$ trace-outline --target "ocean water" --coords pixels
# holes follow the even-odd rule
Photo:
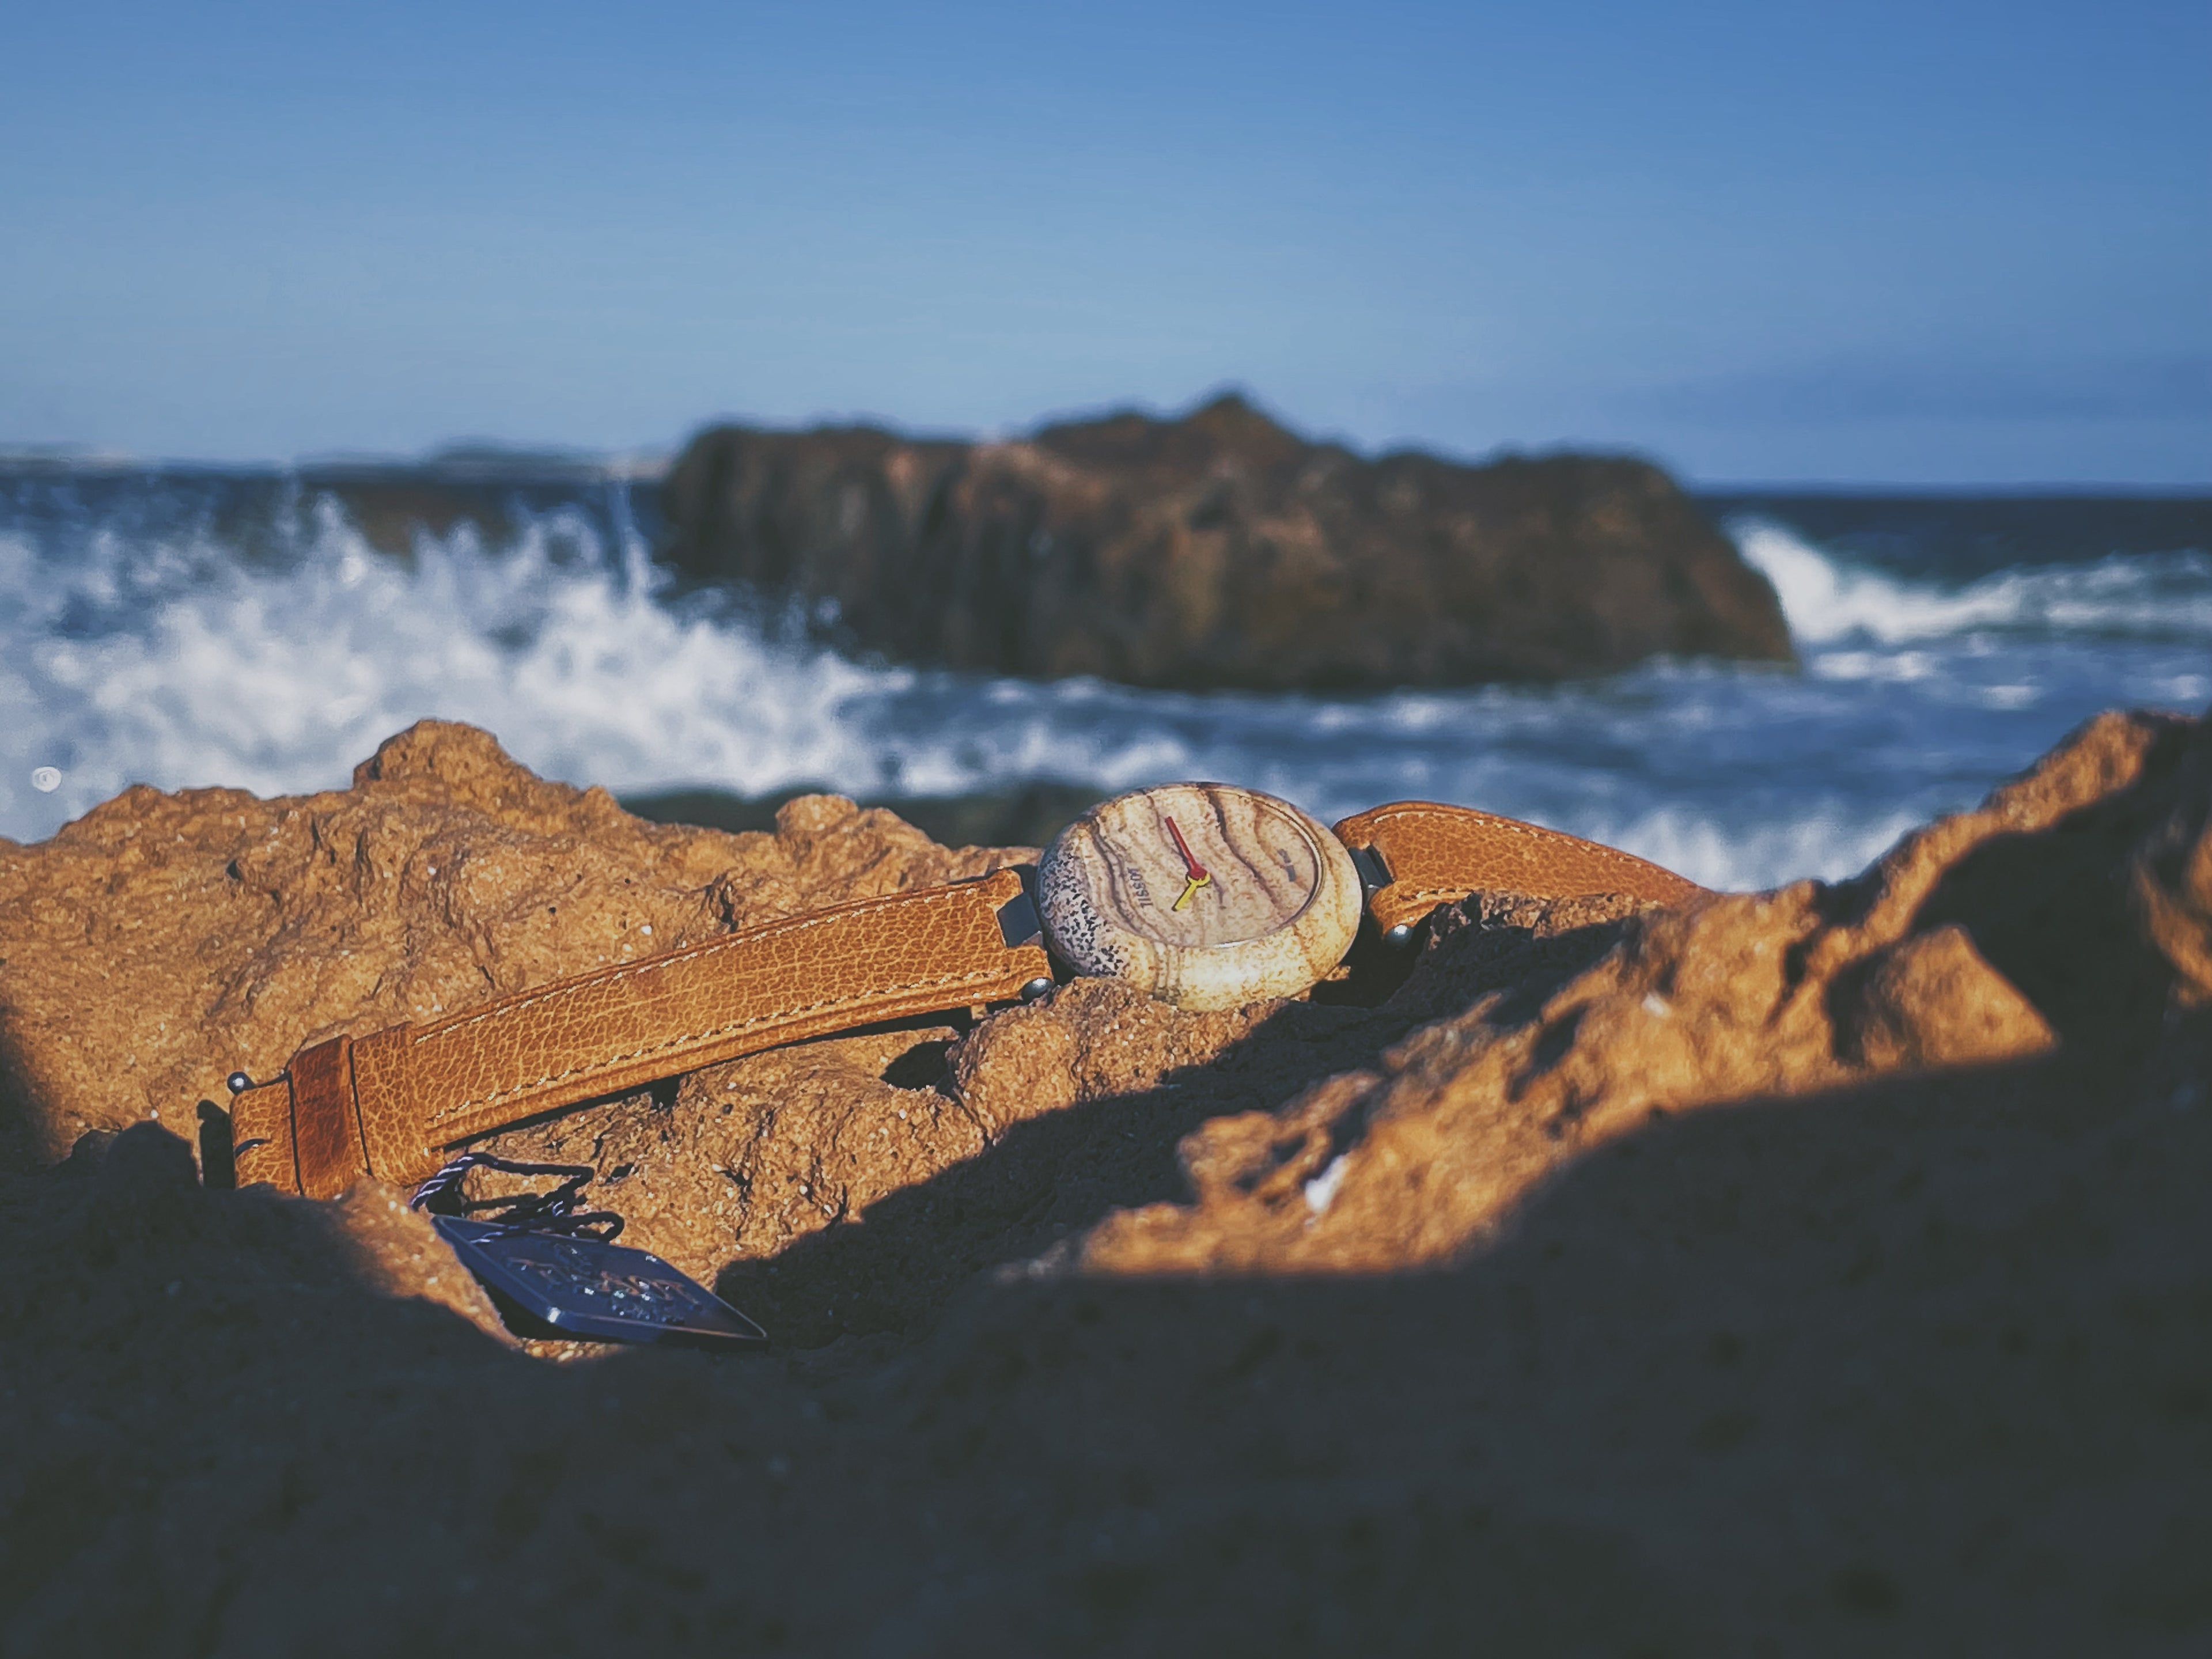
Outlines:
[[[0,836],[35,841],[129,784],[235,786],[268,795],[338,786],[383,738],[427,714],[477,722],[540,774],[633,794],[703,786],[755,797],[814,784],[861,796],[963,794],[1046,779],[1108,790],[1189,776],[1247,783],[1294,799],[1326,820],[1392,798],[1429,797],[1523,817],[1625,847],[1714,886],[1747,889],[1856,871],[1916,823],[1972,803],[2095,711],[2120,705],[2201,711],[2212,698],[2212,502],[1726,495],[1705,505],[1778,590],[1803,662],[1801,672],[1675,660],[1574,685],[1297,696],[1148,692],[1083,679],[1041,684],[889,666],[843,655],[742,595],[673,595],[650,558],[657,506],[651,480],[595,468],[243,473],[0,463]]]

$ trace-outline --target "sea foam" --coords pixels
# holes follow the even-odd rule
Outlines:
[[[2159,639],[2194,639],[2212,643],[2212,555],[2200,550],[2101,558],[2082,563],[2004,570],[1959,587],[1907,580],[1880,570],[1851,568],[1772,520],[1745,516],[1729,526],[1745,560],[1766,576],[1777,592],[1795,641],[1814,647],[1856,637],[1886,645],[1960,635],[1982,630],[2096,632]]]
[[[1553,687],[1480,687],[1336,696],[1153,692],[1083,679],[1041,684],[872,665],[829,650],[777,614],[672,592],[625,517],[561,507],[511,515],[512,534],[489,546],[466,521],[395,556],[376,551],[334,495],[301,491],[279,535],[176,506],[151,477],[142,491],[94,504],[0,518],[0,835],[33,840],[132,782],[292,793],[338,786],[385,736],[430,714],[480,724],[541,774],[628,793],[704,785],[750,796],[819,785],[860,795],[967,793],[1051,779],[1106,792],[1177,777],[1225,778],[1288,796],[1327,820],[1392,798],[1461,801],[1599,837],[1716,886],[1745,888],[1854,872],[1913,823],[1969,803],[2091,711],[2116,703],[2202,704],[2212,629],[2212,565],[2201,552],[2006,571],[1954,590],[1850,563],[1770,520],[1732,526],[1747,556],[1775,582],[1808,671],[1662,661],[1604,680]]]

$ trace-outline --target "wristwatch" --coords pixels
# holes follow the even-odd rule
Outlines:
[[[1097,805],[1059,833],[1037,864],[786,918],[665,954],[557,981],[425,1024],[331,1038],[297,1052],[282,1075],[263,1083],[234,1073],[231,1135],[236,1181],[333,1197],[367,1175],[407,1184],[434,1173],[456,1145],[529,1118],[772,1047],[896,1018],[1038,998],[1070,975],[1121,976],[1184,1008],[1219,1007],[1307,990],[1345,959],[1364,919],[1385,942],[1404,945],[1433,908],[1488,890],[1549,898],[1607,893],[1674,905],[1705,890],[1661,866],[1590,842],[1474,810],[1410,800],[1377,807],[1327,829],[1287,801],[1218,783],[1183,783],[1137,790]]]

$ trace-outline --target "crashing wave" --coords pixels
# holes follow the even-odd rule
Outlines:
[[[1850,568],[1772,520],[1745,517],[1729,526],[1745,558],[1774,585],[1792,633],[1801,645],[1825,645],[1856,638],[1892,645],[1996,629],[2212,640],[2212,554],[2193,549],[2147,556],[2112,556],[2092,562],[2004,570],[1955,589],[1907,580],[1876,570]]]
[[[283,534],[247,533],[149,489],[125,504],[0,518],[0,835],[33,840],[133,782],[295,793],[336,785],[389,733],[428,714],[478,723],[541,775],[637,793],[701,786],[753,797],[818,784],[860,795],[957,795],[1056,781],[1104,792],[1181,776],[1224,777],[1292,798],[1326,819],[1407,795],[1469,803],[1609,841],[1716,887],[1753,887],[1856,871],[1908,824],[1968,802],[2086,713],[2118,702],[2198,707],[2212,692],[2203,644],[2212,636],[2212,562],[2200,553],[2010,570],[1953,590],[1850,566],[1765,520],[1732,526],[1747,557],[1774,580],[1811,672],[1663,661],[1601,682],[1338,696],[1153,692],[1085,679],[1037,684],[857,663],[757,614],[672,598],[623,516],[565,508],[521,514],[496,547],[465,521],[443,536],[418,532],[404,557],[379,553],[334,496],[302,491]]]

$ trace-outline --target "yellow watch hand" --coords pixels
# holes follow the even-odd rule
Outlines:
[[[1174,819],[1170,817],[1164,819],[1165,824],[1186,866],[1187,884],[1182,894],[1171,907],[1172,911],[1179,912],[1187,907],[1194,893],[1201,887],[1210,884],[1210,874],[1195,856]]]

